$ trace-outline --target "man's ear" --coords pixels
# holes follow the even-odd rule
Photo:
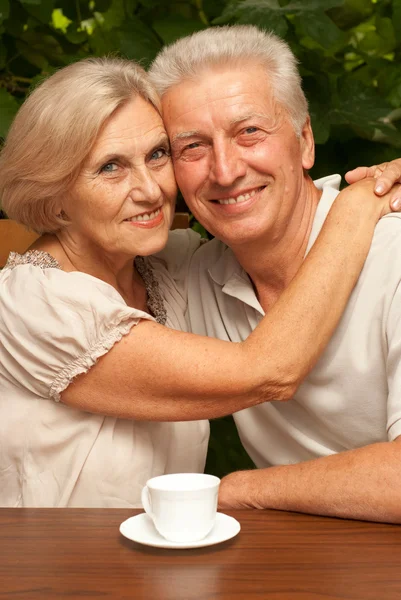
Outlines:
[[[309,170],[313,167],[315,160],[315,146],[313,134],[310,119],[310,117],[308,116],[302,129],[300,139],[301,143],[302,165],[305,170]]]

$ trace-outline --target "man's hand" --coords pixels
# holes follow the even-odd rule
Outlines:
[[[376,178],[375,193],[380,196],[388,192],[395,183],[401,183],[401,159],[396,159],[390,162],[386,162],[379,165],[374,165],[370,167],[359,167],[346,173],[345,178],[348,183],[351,184],[367,177],[371,177]],[[391,196],[390,205],[395,212],[401,209],[401,192],[398,187]]]
[[[327,516],[393,523],[401,523],[401,435],[394,442],[380,442],[363,447],[299,463],[231,473],[222,479],[219,491],[219,508],[224,510],[242,508],[270,509],[294,511]]]

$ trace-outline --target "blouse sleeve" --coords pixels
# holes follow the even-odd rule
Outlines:
[[[142,319],[155,320],[148,313],[127,306],[124,300],[112,286],[87,274],[76,272],[69,273],[53,268],[44,269],[31,265],[21,265],[3,271],[0,276],[0,375],[21,388],[27,388],[40,397],[60,401],[60,395],[77,375],[85,373],[125,335]]]

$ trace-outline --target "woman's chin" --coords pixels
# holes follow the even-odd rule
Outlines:
[[[144,243],[137,247],[136,255],[145,256],[149,256],[157,253],[164,249],[167,243],[168,237],[168,230],[162,235],[159,235],[153,239],[149,239],[148,243]]]

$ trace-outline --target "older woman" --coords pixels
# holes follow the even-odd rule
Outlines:
[[[159,101],[143,70],[131,62],[115,59],[89,59],[60,70],[37,88],[19,110],[0,159],[2,203],[9,216],[43,234],[25,255],[12,254],[0,278],[0,506],[138,506],[142,487],[149,477],[175,471],[202,471],[209,437],[206,418],[218,417],[268,400],[288,400],[315,362],[334,329],[364,261],[376,221],[387,211],[387,199],[366,198],[367,181],[342,193],[336,201],[319,238],[296,278],[251,336],[241,345],[185,334],[185,269],[200,240],[189,230],[172,236],[163,260],[152,256],[167,244],[177,190],[169,155],[169,144],[159,112]]]

